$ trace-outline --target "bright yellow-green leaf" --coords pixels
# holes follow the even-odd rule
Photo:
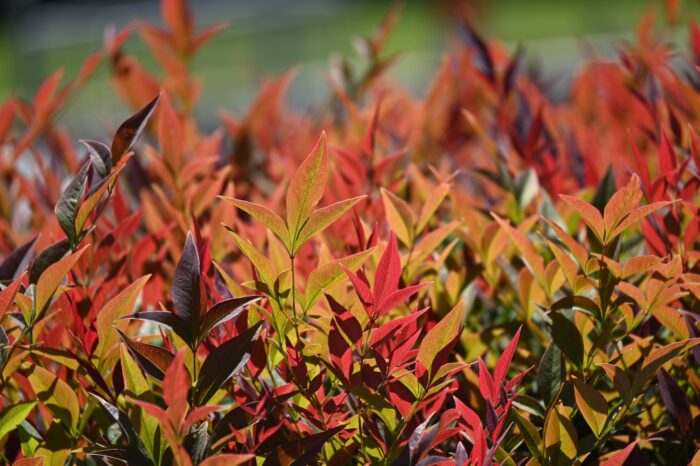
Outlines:
[[[366,196],[359,196],[350,199],[344,200],[322,208],[315,210],[304,224],[296,240],[292,253],[295,254],[308,239],[319,231],[321,231],[345,213]]]
[[[414,233],[415,217],[410,207],[405,201],[386,189],[382,188],[381,193],[384,201],[384,205],[387,221],[399,240],[408,247],[413,247]]]
[[[29,401],[31,402],[19,403],[6,407],[4,411],[0,415],[0,440],[22,423],[33,409],[37,402],[35,401]]]
[[[327,173],[328,157],[326,145],[326,136],[324,131],[317,145],[314,149],[299,167],[292,178],[286,194],[287,225],[292,238],[292,250],[296,246],[295,241],[303,225],[307,220],[322,197],[327,183]]]
[[[124,345],[120,345],[121,362],[123,373],[125,388],[125,393],[128,397],[145,401],[150,402],[154,401],[153,393],[146,379],[138,365]],[[156,419],[140,411],[133,416],[138,418],[138,434],[152,458],[160,458],[164,451],[162,442],[157,442],[157,437],[158,423]]]
[[[230,230],[229,231],[237,245],[242,252],[251,262],[255,268],[261,280],[272,290],[274,283],[278,279],[279,272],[273,262],[262,254],[248,241],[244,239],[234,232]]]
[[[52,412],[54,416],[62,421],[71,431],[75,431],[79,420],[80,408],[76,392],[65,382],[57,377],[50,371],[38,366],[32,366],[28,378],[33,389],[36,393],[39,400]]]

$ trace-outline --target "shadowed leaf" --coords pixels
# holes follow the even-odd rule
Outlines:
[[[160,99],[160,95],[158,95],[145,106],[122,123],[116,132],[111,145],[112,165],[116,165],[121,159],[121,158],[135,143],[151,117]]]

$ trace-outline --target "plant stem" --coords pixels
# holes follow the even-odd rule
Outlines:
[[[292,321],[294,326],[295,334],[298,343],[300,340],[300,336],[298,328],[298,322],[296,310],[296,292],[295,255],[290,255],[291,267],[291,273],[292,285],[291,283],[292,291],[291,289],[292,297]]]

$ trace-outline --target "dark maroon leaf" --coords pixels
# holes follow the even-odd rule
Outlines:
[[[343,430],[343,427],[336,427],[326,431],[311,435],[291,442],[287,442],[280,445],[268,456],[262,466],[275,466],[281,464],[287,464],[291,466],[304,466],[312,464],[325,443],[338,433]]]
[[[261,321],[241,334],[221,344],[210,353],[202,365],[197,384],[197,398],[199,406],[207,402],[227,381],[231,377],[243,368],[250,358],[250,352],[252,348],[252,342],[257,339],[259,330],[263,322]]]
[[[6,283],[16,278],[19,274],[25,270],[29,263],[34,250],[34,246],[39,236],[35,236],[34,238],[17,248],[0,263],[0,282]]]
[[[685,434],[690,426],[691,418],[690,404],[686,394],[674,379],[669,375],[667,371],[662,368],[657,372],[657,379],[659,384],[659,388],[662,400],[668,411],[668,413],[672,421],[681,434]]]
[[[200,264],[198,252],[190,231],[187,236],[181,258],[177,264],[173,279],[172,288],[171,292],[176,314],[186,323],[189,328],[194,329],[198,328],[198,321],[200,309]]]
[[[32,262],[30,268],[29,279],[32,284],[37,283],[40,276],[44,271],[47,268],[61,259],[70,250],[70,241],[67,239],[63,239],[51,245],[40,252]]]
[[[211,329],[220,324],[236,317],[242,312],[245,306],[261,298],[258,296],[243,296],[245,297],[227,299],[217,303],[208,310],[206,314],[201,328],[199,334],[200,339],[205,337]]]
[[[112,160],[112,166],[116,165],[124,154],[134,145],[151,117],[161,96],[159,94],[144,107],[126,120],[121,124],[114,136],[111,148]]]
[[[137,312],[121,318],[124,319],[135,319],[151,321],[165,326],[169,328],[185,341],[188,345],[193,346],[195,342],[191,330],[179,316],[169,311],[146,311],[144,312]]]
[[[92,164],[95,168],[101,177],[106,177],[110,172],[112,168],[112,157],[110,148],[105,144],[101,142],[92,140],[79,140],[88,150]]]
[[[116,329],[120,336],[132,355],[146,373],[157,380],[162,381],[168,367],[174,358],[173,354],[163,348],[156,346],[136,341],[129,338],[122,332],[118,329]]]

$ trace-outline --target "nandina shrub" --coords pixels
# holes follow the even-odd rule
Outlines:
[[[0,246],[5,254],[0,266],[0,441],[3,463],[38,465],[85,464],[183,465],[256,464],[538,465],[696,464],[700,429],[700,295],[698,194],[700,158],[700,29],[690,21],[690,48],[681,67],[671,66],[672,46],[654,30],[651,12],[640,24],[636,43],[622,46],[620,62],[591,62],[576,74],[567,99],[554,103],[536,74],[524,70],[522,48],[509,56],[498,42],[483,40],[466,18],[424,98],[417,100],[385,77],[394,58],[383,50],[399,12],[392,9],[373,34],[359,39],[360,69],[341,59],[328,85],[334,101],[311,115],[292,112],[283,103],[293,72],[267,83],[244,116],[223,113],[220,130],[205,134],[193,118],[201,83],[189,70],[194,54],[223,27],[218,25],[197,32],[185,1],[162,0],[163,27],[139,21],[108,36],[104,48],[88,59],[77,77],[61,87],[61,71],[48,78],[31,101],[12,96],[0,109]],[[103,60],[111,67],[116,89],[135,112],[102,141],[77,140],[55,121],[58,110]],[[163,69],[154,77],[123,47],[127,36],[137,31]],[[669,19],[679,2],[668,2]],[[33,170],[15,169],[21,161]]]

